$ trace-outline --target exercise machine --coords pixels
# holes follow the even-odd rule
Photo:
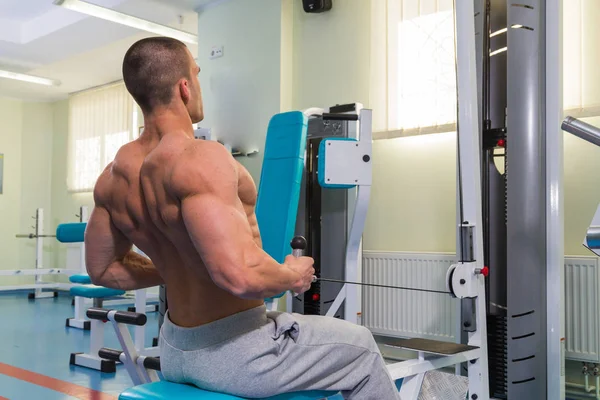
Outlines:
[[[47,234],[44,230],[44,212],[43,208],[38,208],[34,217],[35,225],[33,226],[34,232],[25,234],[17,234],[15,238],[35,240],[36,254],[35,264],[34,268],[27,269],[5,270],[0,270],[0,276],[34,276],[34,283],[30,284],[3,286],[0,286],[0,291],[25,290],[32,289],[35,291],[27,296],[31,300],[45,298],[57,297],[57,290],[62,289],[68,289],[70,285],[61,283],[44,281],[43,277],[50,275],[69,275],[78,273],[80,271],[61,268],[45,268],[43,260],[44,246],[44,240],[48,238],[56,238],[57,234]]]
[[[306,140],[306,160],[303,166],[301,187],[295,229],[295,234],[306,238],[308,243],[307,252],[315,261],[314,267],[316,277],[328,277],[329,281],[317,280],[309,290],[288,303],[287,310],[307,315],[328,315],[356,322],[360,312],[360,295],[347,306],[343,304],[332,314],[328,313],[336,298],[345,294],[344,285],[336,281],[352,281],[360,279],[359,269],[362,260],[361,239],[364,223],[358,223],[360,219],[365,217],[369,201],[369,191],[371,180],[371,143],[371,122],[363,120],[359,125],[359,117],[364,105],[357,103],[332,106],[327,111],[314,108],[304,111],[313,117],[309,119]],[[344,165],[352,168],[365,165],[360,185],[352,179],[346,184],[335,184],[322,178],[326,172],[323,167],[329,168],[337,161],[336,156],[343,162],[345,155],[352,156],[352,163],[345,160]],[[348,149],[350,153],[331,155],[328,163],[323,162],[327,152],[339,150],[343,153]],[[345,267],[347,262],[357,263],[347,271]],[[359,245],[348,246],[350,238]],[[367,163],[361,159],[363,155],[370,157]],[[360,197],[356,196],[358,187],[362,188]],[[353,226],[353,218],[356,222]]]
[[[104,343],[104,325],[100,320],[87,321],[80,315],[86,311],[86,300],[91,301],[93,307],[100,308],[112,299],[124,296],[126,292],[122,290],[108,288],[91,284],[91,278],[86,273],[72,275],[69,279],[73,284],[69,292],[74,298],[76,319],[67,319],[67,326],[82,326],[82,329],[90,331],[90,349],[85,353],[71,353],[70,358],[70,364],[110,373],[116,372],[116,366],[114,361],[101,359],[97,353]],[[85,269],[85,259],[84,236],[87,222],[61,224],[57,230],[57,239],[62,242],[78,243],[82,246],[80,255]],[[135,349],[141,353],[158,356],[158,347],[145,347],[145,326],[136,326],[135,333]],[[146,313],[147,309],[145,290],[135,291],[137,311]],[[82,210],[82,218],[87,217],[86,210]]]
[[[531,399],[564,399],[564,318],[563,269],[562,134],[560,127],[562,112],[562,80],[561,69],[562,23],[561,2],[557,0],[530,0],[515,2],[500,0],[475,0],[477,91],[471,94],[479,100],[476,114],[480,123],[480,164],[474,163],[482,170],[481,189],[483,204],[482,235],[484,265],[489,266],[489,277],[486,282],[487,335],[489,348],[490,397],[510,400]],[[461,323],[469,322],[473,309],[464,299],[461,303]],[[457,45],[463,42],[468,34],[457,24]],[[458,71],[460,76],[462,59],[458,56]],[[459,83],[459,100],[464,93]],[[463,332],[463,344],[467,339],[467,332]],[[462,2],[456,2],[457,13]]]
[[[103,372],[112,373],[116,372],[115,361],[101,359],[98,355],[99,349],[103,346],[104,338],[104,326],[102,321],[92,320],[85,324],[86,321],[83,322],[84,327],[89,324],[90,336],[90,347],[88,353],[72,353],[69,360],[70,364],[94,369]],[[104,299],[123,295],[125,291],[96,286],[91,284],[91,280],[87,274],[77,274],[70,277],[71,282],[75,284],[70,288],[70,294],[75,298],[76,317],[85,308],[84,299],[92,299],[94,307],[102,307]],[[64,243],[77,243],[81,244],[82,250],[80,256],[85,261],[84,242],[84,238],[87,222],[80,222],[78,223],[62,224],[57,229],[57,239]],[[81,211],[82,219],[86,217],[85,209]]]

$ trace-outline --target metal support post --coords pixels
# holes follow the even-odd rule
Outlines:
[[[35,269],[39,270],[43,269],[43,247],[44,229],[43,225],[44,215],[42,207],[36,210],[36,226],[35,230],[36,250],[36,256]],[[53,291],[43,292],[43,287],[37,286],[34,292],[29,297],[34,299],[55,297],[55,292]],[[41,274],[35,274],[35,285],[42,285],[47,283],[43,281]]]
[[[138,352],[142,352],[145,348],[145,325],[140,326],[135,326],[134,331],[134,338],[135,346]],[[146,314],[146,289],[135,290],[135,312]]]
[[[548,174],[547,167],[558,159],[547,159],[547,148],[546,101],[550,97],[546,92],[546,0],[527,0],[524,4],[508,2],[507,85],[507,161],[508,165],[507,184],[507,398],[512,399],[547,398],[548,379],[559,379],[546,376],[551,361],[547,359],[548,287],[548,240],[549,228],[557,229],[547,225]],[[561,126],[558,117],[554,125]]]
[[[546,90],[545,96],[546,108],[546,210],[547,272],[546,270],[547,358],[546,366],[547,374],[547,400],[565,400],[565,394],[565,335],[564,254],[564,217],[563,186],[563,134],[559,127],[563,112],[563,79],[562,67],[563,63],[562,48],[563,39],[562,26],[563,17],[562,10],[563,0],[546,0]]]
[[[66,322],[66,326],[86,330],[90,330],[91,326],[90,321],[85,317],[86,307],[86,301],[84,297],[75,296],[74,301],[74,318],[69,318]],[[87,274],[87,271],[85,261],[85,243],[83,242],[79,244],[80,252],[80,262],[79,266],[81,274]],[[80,222],[87,222],[89,217],[88,206],[82,206],[78,215]]]
[[[482,214],[480,146],[477,79],[475,38],[474,1],[457,1],[456,6],[456,26],[458,102],[458,156],[460,199],[460,221],[473,226],[472,235],[472,254],[474,267],[480,270],[484,269],[483,260]],[[489,393],[486,311],[486,301],[483,274],[477,274],[475,309],[477,325],[474,330],[468,333],[468,345],[480,347],[480,357],[468,363],[469,394],[472,399],[489,399]],[[456,235],[461,236],[462,228]]]

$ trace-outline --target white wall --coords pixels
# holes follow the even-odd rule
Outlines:
[[[440,134],[382,140],[378,140],[373,143],[373,191],[364,236],[364,246],[365,250],[428,252],[455,252],[456,248],[455,218],[456,202],[456,133]]]
[[[336,1],[331,11],[319,14],[307,14],[303,10],[301,1],[294,1],[294,36],[293,105],[297,110],[315,106],[328,107],[336,104],[361,102],[367,106],[369,102],[370,40],[370,0],[344,0]]]
[[[242,157],[238,160],[247,167],[255,180],[259,179],[262,162],[265,136],[270,118],[281,110],[281,89],[280,80],[282,63],[281,59],[282,37],[282,13],[289,7],[282,7],[282,0],[255,0],[253,1],[228,1],[209,8],[199,13],[198,22],[198,32],[199,40],[198,61],[202,70],[199,76],[202,85],[205,108],[205,120],[199,126],[211,128],[214,135],[225,143],[244,150],[258,149],[259,153],[251,157]],[[224,46],[224,56],[210,61],[209,56],[212,46]]]
[[[51,174],[52,178],[51,199],[52,206],[51,217],[51,223],[54,227],[61,223],[80,221],[76,216],[81,206],[88,206],[91,213],[93,206],[93,196],[91,192],[87,193],[71,193],[67,191],[68,127],[69,123],[68,114],[68,100],[57,102],[53,104],[53,141],[51,150],[53,163]],[[60,266],[64,268],[66,265],[66,254],[67,244],[55,243],[54,247],[53,262],[55,266]]]
[[[0,139],[0,153],[4,153],[3,192],[0,196],[0,220],[2,224],[0,231],[0,269],[16,269],[21,267],[20,260],[20,242],[13,236],[21,230],[21,188],[22,128],[23,102],[14,100],[0,98],[0,120],[2,124]],[[1,277],[0,282],[4,284],[15,284],[15,278]]]
[[[51,222],[51,181],[52,155],[51,151],[53,139],[53,108],[52,103],[25,102],[23,105],[21,138],[22,144],[21,169],[21,199],[20,232],[33,232],[32,226],[35,222],[32,218],[35,214],[37,208],[44,208],[44,234],[54,234],[56,225]],[[24,267],[31,268],[35,266],[36,254],[36,247],[35,240],[20,240],[20,264]],[[55,240],[47,237],[44,241],[44,247],[43,266],[52,267],[51,253]],[[22,278],[27,281],[33,282],[33,277]]]
[[[600,148],[582,140],[570,134],[564,133],[564,191],[565,213],[565,255],[582,255],[593,256],[593,254],[581,245],[600,200],[600,159]],[[587,122],[600,127],[600,117],[582,119]]]
[[[50,202],[52,153],[47,150],[51,147],[53,138],[52,103],[23,102],[18,100],[0,99],[0,120],[2,120],[2,133],[0,137],[0,153],[4,153],[4,192],[0,197],[0,220],[2,224],[0,231],[0,252],[1,256],[0,269],[22,269],[35,267],[36,253],[35,240],[15,238],[16,233],[34,233],[36,208],[45,208],[46,213],[43,221],[46,233],[50,233],[55,229],[50,222]],[[29,276],[9,276],[0,278],[0,285],[12,285],[33,282],[33,278]],[[51,261],[52,239],[45,239],[46,244],[43,261],[48,266]]]

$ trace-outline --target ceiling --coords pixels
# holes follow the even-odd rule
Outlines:
[[[121,79],[121,64],[124,53],[135,41],[152,34],[55,6],[52,0],[0,0],[0,69],[60,80],[61,86],[49,87],[36,84],[0,78],[0,96],[27,100],[50,101],[66,98],[68,94]],[[197,17],[195,10],[216,0],[85,0],[95,4],[189,32],[197,33]],[[189,44],[192,55],[197,56],[197,46]]]

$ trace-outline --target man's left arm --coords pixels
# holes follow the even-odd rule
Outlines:
[[[86,268],[93,283],[97,285],[115,289],[128,290],[136,290],[165,284],[155,267],[149,259],[133,251],[131,242],[112,223],[109,212],[104,207],[96,205],[87,224],[85,235]]]

